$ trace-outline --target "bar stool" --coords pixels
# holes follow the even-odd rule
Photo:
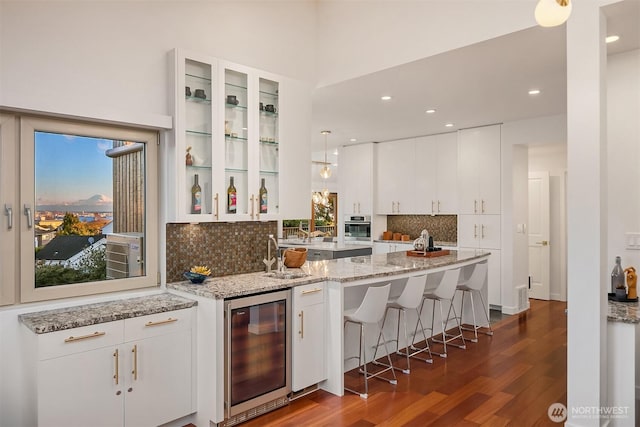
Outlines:
[[[481,290],[486,282],[488,267],[487,261],[474,265],[472,273],[468,280],[458,283],[455,291],[461,293],[462,300],[461,305],[461,312],[459,322],[461,325],[462,330],[470,331],[474,331],[474,338],[469,340],[473,342],[478,342],[478,329],[482,333],[491,336],[493,335],[487,310]],[[465,327],[462,321],[462,316],[464,312],[464,297],[467,293],[470,298],[473,320],[473,328]],[[476,322],[476,316],[473,296],[474,292],[479,295],[486,321],[486,324],[480,325]],[[480,330],[482,327],[489,330]]]
[[[447,358],[447,343],[462,349],[466,349],[466,347],[460,324],[453,304],[453,300],[460,273],[460,269],[452,269],[445,271],[440,283],[437,288],[428,291],[424,294],[419,312],[421,313],[426,300],[431,300],[433,303],[431,325],[431,333],[433,334],[434,330],[435,306],[437,301],[439,307],[442,332],[442,339],[436,339],[434,335],[431,341],[443,344],[444,352],[439,354],[440,357]],[[453,310],[459,334],[454,335],[446,333],[446,326],[448,322],[449,312]],[[443,300],[449,302],[449,310],[446,321],[442,308]],[[453,341],[459,338],[463,344],[454,344]]]
[[[426,275],[409,277],[400,296],[387,302],[384,318],[381,329],[381,334],[388,317],[389,310],[397,310],[398,314],[397,319],[397,331],[396,338],[388,342],[396,342],[396,354],[401,355],[406,357],[407,368],[403,369],[394,366],[393,369],[397,369],[406,374],[410,374],[410,357],[415,357],[428,363],[433,362],[425,331],[421,321],[418,306],[420,305],[425,288],[427,277]],[[417,319],[416,332],[419,325],[426,345],[423,349],[414,346],[415,338],[415,332],[410,344],[407,331],[407,310],[415,310],[417,314]],[[406,347],[404,352],[400,351],[399,343],[400,329],[400,323],[401,317],[403,321],[405,341]],[[418,353],[428,352],[429,357],[425,358],[417,357]],[[373,362],[377,364],[387,366],[383,362]],[[377,352],[377,347],[374,356],[375,361]]]
[[[397,384],[397,380],[386,344],[386,340],[381,330],[375,347],[377,348],[380,344],[380,337],[383,341],[387,355],[389,366],[375,373],[369,373],[367,369],[364,327],[367,324],[372,324],[378,326],[384,315],[385,309],[389,295],[391,284],[382,286],[370,286],[367,290],[363,300],[359,307],[355,309],[348,310],[343,313],[344,317],[344,322],[345,336],[347,323],[351,323],[359,325],[360,329],[360,335],[359,354],[345,359],[348,360],[357,358],[359,362],[359,372],[364,374],[365,386],[364,393],[344,387],[344,390],[357,394],[366,399],[368,396],[368,379],[373,378],[378,378],[387,381],[391,384]],[[393,375],[393,379],[380,377],[380,375],[390,370]]]

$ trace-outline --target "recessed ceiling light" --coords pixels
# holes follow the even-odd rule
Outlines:
[[[618,41],[620,37],[617,35],[610,35],[605,38],[605,42],[608,43],[610,43]]]
[[[537,95],[541,93],[542,92],[538,89],[531,89],[533,90],[529,90],[528,94],[531,95]]]
[[[392,98],[391,96],[385,95],[387,96],[383,96],[382,95],[381,100],[386,101],[391,100]]]
[[[358,140],[356,138],[352,138],[351,137],[350,142],[355,142]]]
[[[445,124],[445,127],[452,127],[455,125],[452,123],[449,123]]]
[[[425,112],[425,113],[430,114],[432,114],[436,112],[436,110],[434,109],[427,109]]]

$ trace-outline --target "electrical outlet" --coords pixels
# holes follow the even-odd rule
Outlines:
[[[631,250],[640,250],[640,232],[626,232],[625,235],[626,249]]]

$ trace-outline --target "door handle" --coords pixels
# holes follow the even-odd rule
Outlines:
[[[546,240],[541,241],[535,243],[537,244],[541,244],[542,246],[546,246],[550,243]]]

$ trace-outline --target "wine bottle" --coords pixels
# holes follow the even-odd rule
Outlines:
[[[201,198],[201,188],[198,182],[198,174],[194,174],[194,183],[191,189],[192,196],[191,203],[191,214],[201,214],[202,209]]]
[[[265,180],[263,177],[261,180],[261,186],[259,190],[260,202],[260,213],[262,214],[266,214],[268,209],[268,192],[265,186]]]
[[[232,175],[230,178],[230,184],[227,191],[227,213],[231,214],[235,214],[237,211],[237,194],[236,189],[234,185],[234,178]]]
[[[621,257],[616,255],[615,260],[615,265],[612,271],[611,276],[611,292],[614,293],[616,292],[616,288],[624,288],[625,277],[624,272],[621,266]]]

